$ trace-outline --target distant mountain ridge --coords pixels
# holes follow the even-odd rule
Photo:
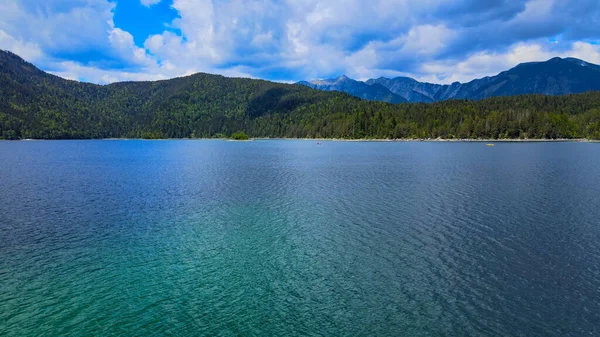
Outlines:
[[[334,79],[303,81],[296,83],[316,89],[328,91],[341,91],[363,99],[374,101],[381,101],[391,103],[401,103],[408,102],[408,100],[392,92],[383,85],[376,83],[372,83],[368,84],[364,82],[354,80],[349,78],[345,74],[339,77]]]
[[[463,99],[478,100],[491,97],[531,94],[560,95],[600,90],[600,66],[574,58],[560,58],[556,57],[544,62],[530,62],[520,64],[513,68],[494,76],[477,79],[464,83],[457,82],[445,85],[421,82],[408,77],[397,77],[392,79],[383,77],[362,82],[346,78],[341,82],[329,80],[305,82],[297,83],[307,85],[317,89],[342,91],[358,97],[374,100],[391,101],[376,98],[384,95],[371,95],[364,92],[372,86],[376,86],[378,92],[382,92],[381,85],[391,93],[409,102],[433,102],[454,99]],[[360,86],[361,82],[369,87]],[[350,87],[346,83],[354,84]]]

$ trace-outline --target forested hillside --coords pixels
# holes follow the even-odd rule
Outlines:
[[[367,138],[600,138],[600,92],[552,97],[536,95],[491,98],[475,102],[459,100],[436,103],[393,104],[366,101],[341,93],[315,90],[304,86],[283,84],[259,80],[228,78],[216,75],[202,74],[162,81],[117,83],[103,86],[66,80],[43,72],[12,53],[0,51],[0,136],[5,139],[33,138],[48,139],[128,137],[137,138],[178,138],[228,136],[237,131],[243,131],[252,137]]]

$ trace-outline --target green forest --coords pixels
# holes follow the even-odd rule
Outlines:
[[[393,104],[361,100],[343,93],[319,91],[307,87],[257,80],[226,77],[201,73],[185,77],[153,82],[125,82],[106,85],[98,85],[67,80],[45,73],[12,53],[0,51],[0,138],[7,139],[163,138],[197,138],[228,137],[240,131],[252,137],[379,139],[435,138],[456,139],[538,139],[577,138],[600,139],[600,92],[559,96],[529,95],[491,98],[479,101],[458,100],[435,103]]]

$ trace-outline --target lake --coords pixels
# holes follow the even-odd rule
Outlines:
[[[600,143],[497,143],[493,148],[477,142],[327,142],[280,140],[245,142],[177,140],[173,141],[0,141],[0,335],[17,336],[149,335],[302,336],[600,336]]]

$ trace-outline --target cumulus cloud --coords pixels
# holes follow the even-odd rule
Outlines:
[[[405,75],[437,82],[466,81],[476,77],[491,75],[525,61],[540,61],[555,56],[572,56],[599,63],[597,46],[592,42],[600,40],[600,8],[595,0],[580,0],[575,3],[559,0],[376,0],[367,2],[361,0],[172,0],[171,7],[178,15],[173,21],[156,23],[164,27],[162,33],[145,36],[134,36],[114,22],[115,2],[106,0],[49,0],[42,2],[34,0],[16,0],[0,3],[0,48],[9,49],[56,73],[103,83],[120,80],[166,78],[200,71],[235,76],[257,77],[285,81],[336,76],[343,73],[361,79],[372,77]],[[139,0],[142,5],[149,7],[161,2],[157,0]],[[92,55],[73,63],[76,55]]]
[[[0,30],[0,45],[2,49],[9,50],[25,59],[30,62],[36,62],[43,54],[38,45],[34,43],[28,42],[22,40],[18,40],[8,34],[2,30]]]
[[[45,52],[58,53],[66,51],[79,52],[92,48],[106,48],[105,39],[98,39],[99,36],[105,35],[106,31],[111,28],[113,12],[115,4],[104,0],[71,0],[66,2],[57,0],[40,1],[26,0],[17,0],[0,2],[0,28],[7,34],[16,39],[38,44]]]
[[[434,61],[425,63],[420,66],[419,73],[432,75],[417,76],[419,80],[438,83],[467,82],[475,78],[479,78],[493,75],[513,67],[521,63],[533,61],[547,60],[554,57],[573,57],[582,59],[592,63],[600,64],[600,46],[584,42],[574,42],[566,49],[562,50],[556,49],[552,49],[550,44],[545,44],[535,43],[531,44],[523,43],[518,43],[512,46],[503,52],[497,52],[483,51],[472,55],[457,63],[450,61]]]
[[[343,73],[362,78],[371,75],[400,73],[416,76],[435,76],[441,79],[450,77],[445,73],[426,73],[427,65],[447,61],[450,65],[473,59],[480,54],[497,54],[518,43],[534,45],[566,31],[584,31],[582,25],[573,25],[574,18],[564,19],[564,2],[557,0],[493,0],[484,2],[471,0],[414,1],[408,0],[374,0],[367,3],[357,0],[248,1],[174,0],[173,5],[181,17],[173,22],[173,26],[181,30],[180,36],[169,32],[148,38],[146,45],[153,55],[173,61],[176,65],[199,63],[213,66],[223,64],[246,65],[259,77],[273,78],[271,68],[284,69],[295,79],[334,76]],[[463,78],[486,71],[455,74]],[[539,60],[540,54],[530,54],[526,60]]]
[[[184,74],[186,70],[176,69],[168,66],[168,62],[159,62],[151,57],[144,48],[137,47],[131,34],[115,26],[113,19],[115,3],[102,0],[72,0],[68,1],[52,0],[41,2],[30,0],[18,0],[0,3],[0,49],[10,50],[46,70],[69,78],[101,83],[106,83],[122,80],[145,79],[157,79]],[[82,55],[93,55],[83,62],[74,62],[69,59]]]
[[[108,40],[114,51],[123,59],[133,63],[134,64],[142,66],[150,66],[155,65],[156,62],[150,58],[145,49],[137,47],[134,42],[133,36],[129,33],[118,28],[114,28],[109,31]]]

